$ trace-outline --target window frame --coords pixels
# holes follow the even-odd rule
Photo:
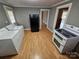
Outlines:
[[[16,19],[14,23],[12,23],[11,19],[10,18],[7,10],[11,10],[13,13],[13,8],[3,5],[4,10],[8,19],[11,24],[17,23],[16,22]],[[13,15],[13,16],[15,20],[14,12]]]

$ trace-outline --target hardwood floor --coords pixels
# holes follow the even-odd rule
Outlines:
[[[1,59],[72,59],[72,58],[70,58],[65,55],[61,55],[58,51],[53,44],[51,40],[52,38],[52,33],[49,31],[47,31],[49,30],[44,27],[40,32],[37,32],[25,31],[25,35],[23,41],[23,43],[22,43],[20,51],[18,55],[11,56],[5,57],[0,58]],[[73,59],[76,59],[74,57]]]

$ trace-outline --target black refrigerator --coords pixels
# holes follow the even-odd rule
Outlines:
[[[32,33],[33,32],[39,32],[39,14],[30,14],[29,16],[30,20],[30,25]]]

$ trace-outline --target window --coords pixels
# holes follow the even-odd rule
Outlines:
[[[7,6],[4,6],[5,11],[9,20],[12,24],[16,22],[15,19],[13,12],[13,9]]]

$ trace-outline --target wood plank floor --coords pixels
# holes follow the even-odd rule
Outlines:
[[[71,58],[70,58],[65,55],[61,55],[58,51],[53,44],[51,40],[52,38],[52,33],[49,31],[47,31],[49,30],[44,27],[40,32],[37,32],[25,31],[25,35],[23,40],[19,54],[20,55],[17,55],[5,57],[0,58],[1,59],[73,59]],[[75,59],[77,58],[72,58]]]

